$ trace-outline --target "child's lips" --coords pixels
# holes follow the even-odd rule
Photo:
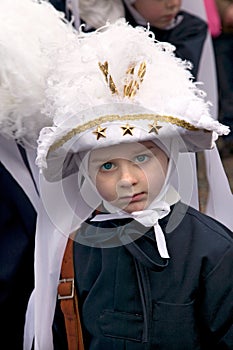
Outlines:
[[[132,200],[131,198],[131,202],[139,201],[143,199],[144,199],[145,195],[145,193],[143,192],[141,193],[140,193],[133,195]]]
[[[139,193],[134,194],[127,196],[121,197],[122,200],[127,201],[131,203],[132,202],[140,201],[140,200],[144,199],[145,195],[145,192],[141,192]]]

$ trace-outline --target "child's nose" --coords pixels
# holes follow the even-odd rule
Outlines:
[[[120,175],[119,184],[122,187],[128,187],[133,185],[137,183],[138,181],[137,171],[136,167],[129,163],[128,164],[124,164],[122,167]]]

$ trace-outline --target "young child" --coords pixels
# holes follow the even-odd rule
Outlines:
[[[224,225],[181,202],[178,192],[192,192],[192,169],[188,161],[183,169],[179,168],[178,155],[183,152],[193,152],[211,148],[219,135],[227,133],[228,129],[210,117],[204,93],[197,88],[187,67],[186,63],[175,57],[172,47],[166,43],[154,42],[153,35],[142,28],[133,28],[122,20],[93,33],[81,34],[77,43],[69,46],[69,51],[59,52],[54,73],[50,76],[47,94],[47,112],[54,117],[54,127],[42,129],[39,140],[37,163],[41,170],[41,195],[50,220],[57,228],[56,235],[42,227],[45,233],[37,231],[37,239],[42,241],[37,250],[36,298],[35,305],[37,311],[44,309],[40,319],[36,315],[35,343],[37,349],[67,349],[65,324],[58,299],[55,316],[56,294],[62,259],[58,260],[56,256],[63,255],[64,247],[58,248],[59,235],[73,234],[74,285],[79,299],[79,309],[85,349],[97,350],[108,349],[164,349],[168,350],[221,349],[232,349],[233,343],[232,325],[233,319],[233,245],[232,234]],[[51,277],[54,281],[50,287],[47,283]],[[176,190],[171,184],[176,182]],[[53,340],[51,331],[53,322]]]

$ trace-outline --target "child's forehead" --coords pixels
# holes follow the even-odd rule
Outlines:
[[[142,152],[149,152],[155,149],[158,149],[162,151],[154,142],[150,141],[144,141],[146,142],[141,142],[123,143],[93,150],[90,154],[90,158],[89,159],[91,163],[94,162],[104,162],[111,159],[118,158],[130,158],[135,155]]]

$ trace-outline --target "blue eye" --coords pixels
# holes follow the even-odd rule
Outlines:
[[[107,171],[112,169],[113,167],[113,163],[111,162],[107,162],[105,163],[101,166],[101,170],[103,170]]]
[[[138,155],[136,158],[136,162],[142,163],[148,160],[149,157],[146,155]]]

